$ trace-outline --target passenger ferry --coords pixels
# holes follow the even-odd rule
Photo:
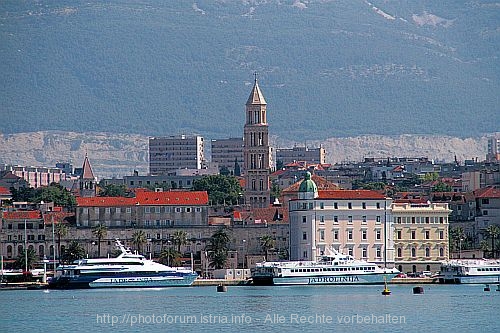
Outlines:
[[[327,255],[320,256],[317,261],[298,261],[266,262],[258,263],[252,271],[252,280],[255,285],[331,285],[354,284],[382,284],[389,281],[400,273],[396,268],[380,268],[377,264],[355,259],[352,256],[341,254],[335,251],[335,253]]]
[[[500,283],[500,260],[475,259],[467,260],[452,260],[442,263],[440,273],[437,280],[441,283],[470,284],[479,284]]]
[[[190,269],[182,268],[174,268],[146,259],[143,255],[132,253],[129,248],[125,248],[121,242],[117,239],[115,244],[121,253],[118,257],[114,258],[84,259],[78,260],[71,265],[62,265],[57,268],[58,275],[49,282],[49,288],[56,289],[91,288],[126,287],[159,287],[182,286],[190,286],[194,281],[198,275]]]

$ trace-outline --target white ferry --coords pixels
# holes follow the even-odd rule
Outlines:
[[[142,255],[132,253],[130,249],[124,247],[117,238],[116,245],[122,254],[115,258],[83,259],[76,261],[71,265],[65,265],[59,266],[57,270],[59,274],[49,282],[49,288],[58,289],[89,288],[126,287],[159,287],[182,286],[190,286],[194,281],[198,275],[190,269],[182,268],[174,268],[146,259]]]
[[[400,273],[396,268],[381,268],[374,263],[370,263],[362,260],[356,260],[352,256],[336,253],[321,256],[317,261],[298,261],[266,262],[258,263],[252,271],[252,280],[255,285],[314,285],[369,284],[384,284],[385,281],[389,282],[393,278]]]
[[[444,283],[469,284],[479,284],[500,283],[500,260],[475,259],[469,260],[452,260],[442,263],[440,274],[438,277],[439,282]]]

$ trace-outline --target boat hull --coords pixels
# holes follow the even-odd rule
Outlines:
[[[363,274],[341,275],[302,276],[277,277],[269,276],[253,276],[253,282],[256,285],[371,285],[383,285],[386,280],[389,281],[397,274],[387,273],[382,274]]]
[[[493,284],[500,283],[500,275],[484,275],[480,276],[461,276],[443,277],[439,277],[438,280],[440,283],[451,284]]]
[[[106,277],[67,277],[61,276],[49,282],[49,288],[54,289],[76,289],[99,288],[148,288],[171,287],[191,286],[198,276],[196,273],[188,273],[180,275],[154,276],[149,277],[132,275],[128,276]]]

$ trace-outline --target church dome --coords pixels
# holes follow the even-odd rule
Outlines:
[[[318,189],[317,190],[317,186],[315,183],[311,178],[311,174],[310,172],[306,172],[304,179],[301,183],[299,188],[299,192],[317,193]]]

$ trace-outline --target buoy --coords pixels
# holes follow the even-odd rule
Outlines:
[[[388,289],[386,277],[384,275],[384,290],[382,291],[382,295],[386,296],[391,294],[391,291]]]
[[[217,287],[217,292],[227,292],[227,286],[220,284]]]
[[[490,287],[488,284],[484,287],[484,291],[490,291]]]
[[[413,294],[423,294],[424,292],[424,288],[420,286],[415,286],[417,287],[413,287]]]

